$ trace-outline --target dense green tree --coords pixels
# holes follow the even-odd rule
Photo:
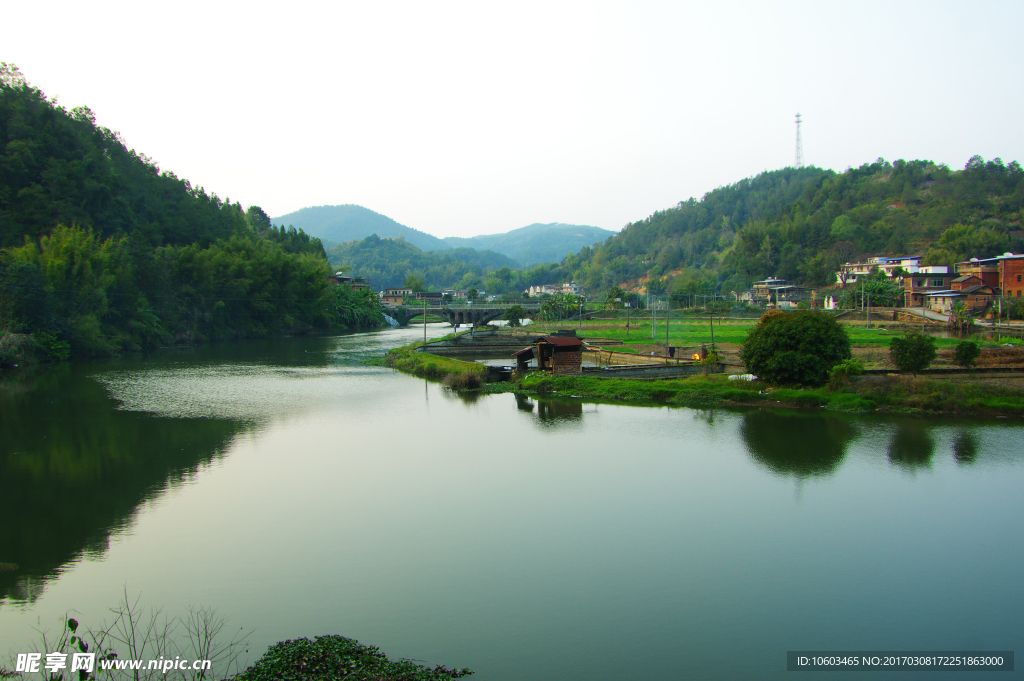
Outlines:
[[[977,343],[969,340],[963,340],[955,347],[954,354],[954,361],[960,366],[966,368],[970,368],[974,366],[975,362],[981,351]]]
[[[894,365],[901,371],[911,371],[916,377],[916,373],[927,368],[935,358],[937,353],[934,337],[920,332],[908,332],[904,337],[893,338],[890,342],[890,358]]]
[[[765,314],[749,334],[741,350],[741,357],[748,371],[769,383],[777,385],[820,385],[827,380],[829,372],[834,366],[851,357],[850,342],[845,331],[832,316],[816,311],[784,312],[773,311]]]
[[[427,287],[425,280],[422,276],[414,272],[408,272],[403,279],[403,287],[417,293],[425,291]]]
[[[507,308],[504,315],[504,319],[508,320],[510,327],[517,327],[521,326],[521,321],[528,316],[527,310],[521,304],[516,304]]]

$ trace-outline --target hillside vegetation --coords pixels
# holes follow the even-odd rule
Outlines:
[[[372,235],[362,240],[338,245],[329,249],[328,256],[334,268],[344,268],[347,275],[365,277],[375,290],[402,286],[410,274],[423,281],[427,289],[438,291],[447,288],[475,289],[500,294],[517,294],[535,284],[548,283],[563,275],[562,267],[554,263],[541,264],[530,268],[519,268],[518,263],[499,253],[466,248],[432,251],[424,251],[402,239],[382,239]]]
[[[377,325],[381,319],[377,299],[330,288],[325,279],[330,270],[321,242],[294,228],[274,228],[265,213],[255,206],[245,210],[159,168],[144,155],[130,149],[117,133],[96,125],[94,115],[85,106],[68,111],[30,85],[15,67],[0,63],[0,365],[111,353],[166,344]]]
[[[673,289],[707,293],[745,290],[754,281],[774,276],[814,287],[834,283],[834,272],[842,262],[870,255],[921,254],[928,264],[948,264],[971,257],[987,257],[1009,250],[1024,251],[1024,172],[1018,164],[972,157],[962,171],[927,161],[878,161],[841,173],[810,167],[773,170],[688,200],[631,225],[596,248],[586,248],[561,263],[565,278],[573,278],[590,292],[603,291],[630,280],[676,274]]]

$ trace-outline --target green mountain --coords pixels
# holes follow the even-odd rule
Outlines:
[[[474,236],[470,238],[450,237],[444,239],[445,243],[453,246],[492,250],[507,255],[526,266],[551,262],[559,262],[566,256],[577,252],[584,247],[600,243],[616,233],[612,231],[591,226],[556,223],[544,224],[537,223],[500,234]]]
[[[1008,251],[1024,252],[1024,171],[1016,161],[1005,165],[999,158],[987,162],[975,155],[961,171],[925,160],[886,162],[881,159],[841,173],[810,167],[775,170],[711,191],[699,200],[693,198],[631,224],[596,248],[587,247],[560,263],[564,276],[584,285],[591,295],[648,276],[659,278],[671,274],[673,290],[680,292],[744,291],[754,281],[773,276],[812,286],[827,286],[835,281],[835,271],[842,262],[874,255],[923,255],[925,264],[947,265],[972,257],[987,257]]]
[[[272,219],[274,225],[292,225],[332,246],[340,243],[361,240],[373,233],[382,238],[401,238],[423,250],[430,250],[450,248],[444,241],[431,235],[400,224],[388,217],[358,205],[341,205],[309,207]]]
[[[388,217],[357,205],[338,205],[309,207],[272,219],[273,225],[292,225],[321,240],[329,247],[345,242],[361,240],[373,233],[382,238],[401,238],[425,251],[465,248],[495,251],[525,266],[548,262],[558,262],[567,255],[604,240],[615,233],[598,227],[557,223],[545,224],[537,223],[501,234],[483,235],[468,238],[456,237],[439,238],[401,224]]]

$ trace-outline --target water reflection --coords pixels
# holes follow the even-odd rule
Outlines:
[[[895,466],[908,470],[930,467],[935,449],[935,442],[929,432],[925,422],[913,418],[900,423],[888,446],[888,460]]]
[[[521,393],[516,393],[515,397],[517,408],[520,412],[533,413],[536,406],[536,424],[544,428],[577,427],[582,423],[584,411],[582,402],[574,401],[566,401],[554,399],[533,399]]]
[[[103,555],[112,533],[127,525],[138,505],[167,487],[188,478],[202,463],[209,462],[243,426],[235,421],[193,418],[173,419],[121,411],[101,386],[74,365],[22,371],[0,381],[0,423],[3,427],[0,455],[0,562],[18,567],[0,571],[0,598],[31,602],[39,596],[45,583],[68,563],[80,557]]]
[[[972,464],[976,461],[979,447],[977,437],[973,431],[960,431],[954,440],[953,445],[954,458],[958,464],[965,465]]]
[[[533,412],[535,404],[527,395],[520,393],[516,393],[514,394],[518,410],[529,413]]]
[[[834,415],[775,412],[762,410],[746,414],[739,429],[748,451],[753,458],[768,469],[781,475],[792,475],[798,478],[829,475],[835,472],[844,459],[848,446],[860,434],[857,426],[848,419]]]

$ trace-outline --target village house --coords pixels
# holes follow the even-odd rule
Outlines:
[[[532,286],[524,292],[532,297],[547,294],[551,295],[564,294],[581,295],[583,292],[583,288],[572,282],[558,284],[547,284]]]
[[[953,308],[958,302],[962,302],[967,309],[973,311],[982,311],[988,308],[996,298],[996,290],[991,287],[983,285],[975,285],[958,290],[937,291],[923,294],[926,302],[926,306],[933,311],[945,314],[951,313]]]
[[[784,279],[770,278],[765,280],[754,282],[752,289],[737,297],[741,300],[762,304],[775,303],[781,308],[795,307],[800,301],[812,299],[813,293],[810,289],[795,285]]]
[[[425,302],[429,305],[434,306],[440,306],[443,301],[443,293],[439,292],[420,292],[415,294],[415,298],[422,303]]]
[[[353,277],[343,276],[340,271],[327,277],[328,282],[333,285],[346,285],[354,289],[369,289],[370,287],[369,283],[362,277]]]
[[[406,296],[412,296],[412,290],[407,288],[388,288],[380,293],[381,303],[387,307],[393,307],[403,305]]]

